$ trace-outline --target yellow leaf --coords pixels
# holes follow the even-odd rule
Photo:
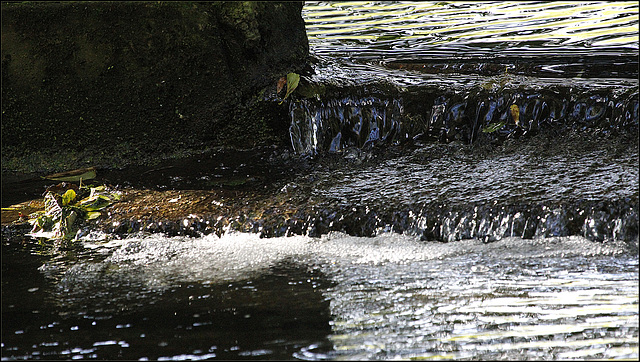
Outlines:
[[[62,196],[62,206],[66,206],[75,200],[76,196],[76,194],[74,190],[72,189],[68,189]]]
[[[299,74],[293,73],[288,73],[287,76],[286,83],[287,87],[287,91],[283,100],[287,98],[295,89],[298,85],[300,78]]]
[[[519,117],[520,113],[519,108],[516,104],[512,104],[514,105],[511,105],[510,109],[512,117],[516,125],[519,126]]]
[[[87,220],[92,220],[97,218],[100,217],[101,213],[97,211],[89,211],[91,212],[87,212],[86,217]]]
[[[100,210],[109,206],[114,202],[107,196],[101,195],[97,195],[95,196],[91,196],[88,198],[84,199],[79,202],[78,206],[86,211],[95,211]]]
[[[88,167],[90,168],[85,168],[44,176],[43,178],[50,180],[59,181],[76,182],[80,180],[87,180],[92,179],[96,177],[96,171],[94,167]]]

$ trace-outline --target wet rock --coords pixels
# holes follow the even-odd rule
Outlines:
[[[304,204],[289,204],[290,212],[272,212],[274,198],[267,198],[258,203],[251,204],[243,210],[234,206],[234,211],[212,211],[199,210],[197,215],[181,216],[175,209],[162,219],[141,217],[134,212],[127,212],[126,207],[114,210],[119,221],[114,223],[111,219],[102,219],[96,226],[111,234],[120,235],[141,232],[159,232],[172,236],[178,235],[199,236],[213,233],[221,235],[231,230],[258,233],[263,237],[302,235],[317,237],[333,231],[343,232],[355,236],[371,236],[390,231],[420,236],[423,240],[447,242],[475,238],[491,242],[507,237],[519,237],[527,239],[577,235],[599,242],[616,240],[632,243],[638,239],[637,200],[630,199],[595,202],[587,201],[567,202],[559,204],[549,203],[537,205],[474,205],[467,207],[446,207],[442,205],[418,205],[408,206],[401,210],[383,206],[375,207],[338,208],[318,205],[312,207]],[[144,203],[159,203],[162,201],[147,196]],[[195,195],[190,193],[184,200],[192,200]]]
[[[278,78],[288,72],[299,72],[307,65],[308,43],[301,13],[302,2],[79,2],[67,3],[27,2],[2,4],[2,160],[3,170],[40,171],[58,171],[87,165],[109,167],[140,163],[214,146],[239,146],[243,148],[288,141],[286,107],[259,97],[260,92],[276,84]]]
[[[371,236],[387,232],[407,233],[428,241],[452,242],[476,238],[488,243],[512,236],[526,239],[578,235],[597,242],[622,241],[637,249],[638,233],[637,138],[618,137],[613,139],[579,132],[564,134],[563,139],[549,138],[544,133],[528,139],[514,139],[499,146],[453,143],[424,146],[411,145],[380,147],[362,150],[353,145],[350,150],[359,157],[348,157],[347,152],[318,155],[314,158],[303,156],[278,157],[279,150],[266,148],[261,152],[219,152],[207,158],[199,157],[162,169],[144,171],[146,177],[135,179],[140,169],[104,174],[99,181],[120,184],[123,180],[131,183],[116,188],[123,193],[120,201],[106,209],[100,218],[84,223],[86,228],[118,236],[141,232],[194,236],[240,231],[258,233],[263,237],[298,235],[320,236],[336,230],[354,236]],[[11,224],[19,211],[26,215],[36,204],[26,202],[12,210],[3,212],[3,225]],[[250,181],[238,183],[223,180],[234,180],[239,175]]]

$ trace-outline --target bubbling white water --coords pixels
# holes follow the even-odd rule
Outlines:
[[[335,266],[365,264],[371,265],[402,264],[464,256],[489,256],[506,260],[512,259],[572,257],[614,256],[626,253],[625,243],[597,243],[578,236],[533,239],[505,238],[497,242],[487,243],[474,239],[445,243],[420,241],[418,237],[394,233],[383,233],[374,237],[353,237],[343,233],[333,232],[318,238],[303,236],[260,238],[259,234],[230,232],[221,236],[209,235],[198,238],[146,235],[110,242],[85,242],[85,246],[111,254],[100,263],[118,266],[118,272],[134,275],[138,278],[147,278],[150,283],[160,283],[164,280],[175,280],[212,283],[247,278],[262,272],[283,261],[289,261],[324,268],[327,273]]]

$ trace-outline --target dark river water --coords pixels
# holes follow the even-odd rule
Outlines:
[[[112,171],[101,177],[124,188],[209,190],[215,178],[248,174],[246,186],[286,196],[300,208],[301,228],[280,232],[261,227],[254,233],[232,230],[195,237],[145,233],[122,235],[84,233],[72,246],[56,247],[2,231],[2,359],[119,359],[144,360],[249,359],[492,359],[637,359],[639,355],[638,160],[638,6],[637,2],[306,2],[303,11],[316,73],[303,80],[323,92],[290,102],[291,150],[276,152],[277,168],[259,154],[222,164],[218,158],[184,160],[162,172]],[[482,131],[489,124],[511,120],[510,105],[518,104],[521,119],[493,133]]]
[[[577,236],[528,240],[508,238],[488,244],[473,239],[443,244],[387,232],[375,237],[353,237],[335,232],[319,238],[301,237],[260,238],[255,234],[232,234],[194,238],[142,236],[108,242],[85,242],[76,250],[48,256],[36,247],[3,247],[3,358],[198,359],[210,358],[241,359],[371,359],[412,358],[497,359],[631,358],[638,354],[638,259],[621,243],[598,244]]]

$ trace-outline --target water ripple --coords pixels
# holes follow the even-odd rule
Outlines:
[[[638,2],[532,2],[528,3],[491,1],[485,2],[370,2],[306,2],[303,11],[311,47],[315,53],[325,55],[355,57],[372,60],[383,58],[387,60],[414,59],[429,56],[458,56],[464,54],[475,56],[515,55],[520,56],[558,54],[576,54],[591,55],[595,52],[614,55],[625,54],[638,54]]]

